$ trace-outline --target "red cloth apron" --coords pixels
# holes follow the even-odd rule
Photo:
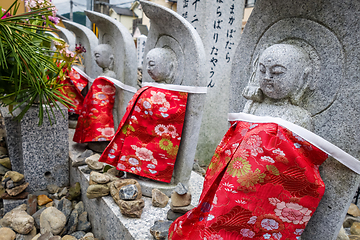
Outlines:
[[[188,239],[195,240],[199,239],[214,240],[266,239],[276,240],[299,239],[306,225],[315,211],[325,191],[325,187],[318,170],[319,166],[327,159],[328,155],[289,130],[274,123],[252,123],[241,121],[234,122],[218,146],[206,173],[203,191],[198,206],[173,222],[169,230],[169,240]]]
[[[83,106],[79,117],[73,141],[80,143],[90,142],[95,141],[110,141],[113,137],[115,132],[114,129],[114,124],[112,111],[114,106],[116,89],[113,83],[107,79],[102,77],[98,77],[100,78],[95,79],[89,91],[84,100]]]
[[[60,84],[64,84],[63,88],[60,91],[63,95],[70,99],[70,102],[75,106],[71,106],[68,110],[68,112],[77,113],[75,114],[80,114],[84,99],[84,98],[81,93],[81,92],[86,85],[87,85],[88,81],[86,77],[80,74],[74,69],[72,67],[72,69],[68,75],[68,77],[61,81],[60,80]]]
[[[172,177],[173,169],[180,143],[186,108],[187,98],[187,93],[152,87],[143,87],[133,96],[119,125],[119,127],[113,139],[101,156],[99,161],[104,162],[117,167],[117,169],[152,179],[164,182],[170,182]]]

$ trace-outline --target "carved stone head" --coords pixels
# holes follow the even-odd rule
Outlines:
[[[165,83],[169,84],[173,83],[176,71],[177,71],[177,61],[176,54],[171,49],[167,48],[154,48],[147,53],[146,60],[147,66],[146,70],[153,80],[159,83]]]
[[[266,97],[274,100],[289,99],[292,104],[297,105],[308,87],[309,83],[308,75],[312,71],[311,66],[311,62],[307,53],[302,49],[294,45],[286,44],[275,44],[265,50],[260,56],[258,60],[258,64],[256,69],[254,82],[258,84],[259,89],[248,90],[252,88],[249,88],[244,91],[244,95],[257,95],[257,97],[251,96],[244,96],[257,101],[262,101],[263,97]],[[259,95],[265,95],[260,97]]]
[[[94,54],[96,63],[104,70],[113,70],[114,62],[114,58],[113,51],[111,46],[107,44],[99,44],[94,50]]]
[[[287,44],[276,44],[266,49],[259,58],[259,63],[256,74],[260,84],[260,88],[267,97],[274,99],[290,98],[291,102],[296,103],[301,97],[299,94],[306,83],[309,72],[311,70],[309,56],[301,48]]]

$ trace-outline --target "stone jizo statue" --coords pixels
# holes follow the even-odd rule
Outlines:
[[[116,75],[114,71],[114,59],[113,50],[111,46],[107,44],[99,44],[94,50],[94,54],[96,63],[103,69],[103,71],[102,75],[108,77],[116,78]]]
[[[169,48],[154,48],[148,52],[146,57],[147,65],[147,71],[151,78],[158,83],[172,84],[174,81],[175,74],[177,70],[177,63],[176,54]]]
[[[306,94],[310,80],[309,76],[312,70],[311,66],[311,62],[307,53],[300,47],[288,44],[276,44],[266,49],[260,56],[255,71],[255,77],[243,91],[243,96],[249,100],[244,107],[244,112],[256,115],[265,116],[280,117],[310,130],[313,128],[311,117],[310,113],[305,109],[299,105],[302,99]]]

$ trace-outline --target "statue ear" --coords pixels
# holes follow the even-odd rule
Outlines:
[[[110,61],[111,60],[109,68],[111,70],[113,70],[114,62],[114,55],[111,54],[109,57]]]
[[[167,77],[166,82],[169,84],[173,83],[175,73],[175,69],[174,69],[175,67],[173,62],[172,61],[169,65],[169,73]]]
[[[312,90],[310,86],[312,85],[311,82],[310,73],[312,72],[312,68],[310,67],[306,67],[303,72],[299,81],[300,83],[297,90],[296,91],[293,95],[290,100],[291,100],[292,104],[297,105],[299,104],[307,89],[308,91],[309,87],[311,91]]]

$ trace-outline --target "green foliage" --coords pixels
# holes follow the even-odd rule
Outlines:
[[[61,94],[59,90],[62,86],[59,82],[58,76],[62,70],[58,61],[54,59],[51,47],[52,38],[47,32],[52,31],[52,24],[47,17],[52,15],[52,9],[48,8],[44,8],[22,14],[16,15],[17,9],[19,5],[16,0],[6,12],[0,11],[0,98],[3,106],[8,106],[11,112],[20,107],[21,113],[16,117],[17,121],[21,119],[29,108],[35,103],[39,103],[39,125],[43,124],[43,118],[46,113],[51,123],[51,114],[55,117],[54,108],[59,108],[59,103],[69,105],[68,99]]]

